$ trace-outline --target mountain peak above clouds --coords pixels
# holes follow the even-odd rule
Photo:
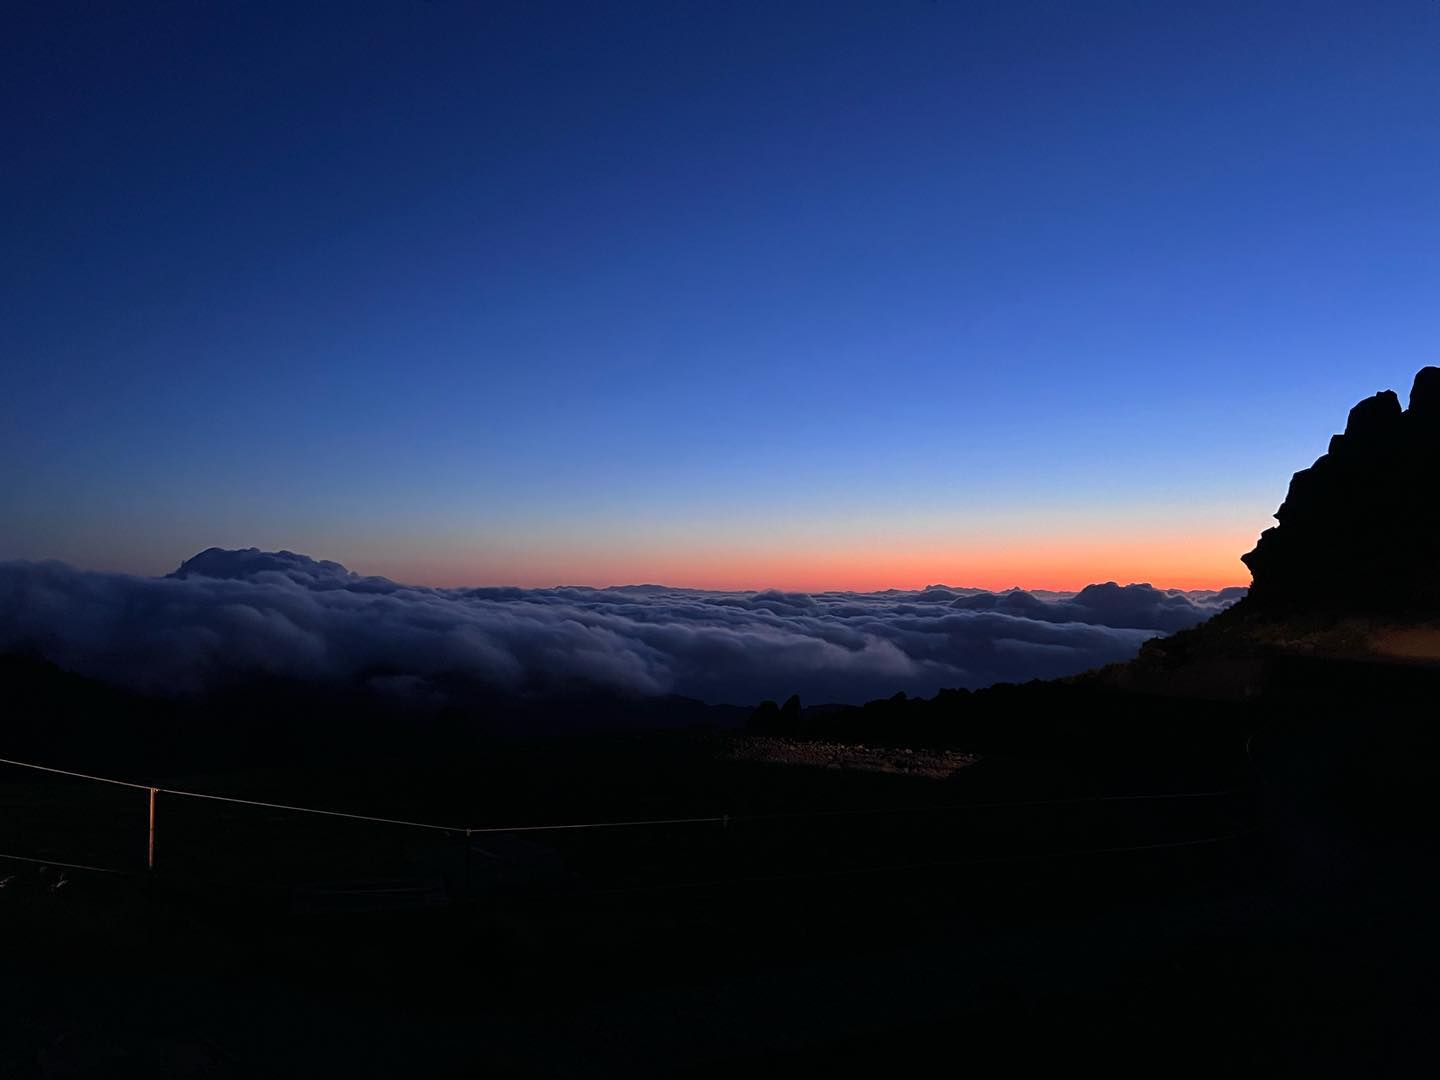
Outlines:
[[[398,587],[386,578],[361,576],[335,561],[319,560],[287,550],[265,551],[254,547],[239,549],[211,547],[183,561],[177,569],[165,577],[172,579],[204,578],[246,581],[264,581],[277,575],[297,585],[315,589],[347,589],[355,591],[388,591]]]

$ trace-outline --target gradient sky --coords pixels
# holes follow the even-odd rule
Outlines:
[[[950,584],[1070,588],[1105,578],[1198,588],[1248,581],[1238,558],[1267,524],[1291,473],[1317,456],[1354,401],[1440,360],[1440,3],[1294,3],[508,3],[7,5],[0,45],[4,254],[0,264],[0,558],[61,558],[85,567],[160,573],[208,545],[285,547],[412,582],[549,584],[654,581],[704,587],[871,588]]]

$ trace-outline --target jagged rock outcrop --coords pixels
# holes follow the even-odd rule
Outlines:
[[[1247,609],[1292,609],[1374,614],[1440,613],[1440,366],[1424,368],[1416,377],[1405,411],[1394,391],[1386,390],[1360,402],[1351,410],[1344,433],[1332,437],[1328,451],[1310,467],[1294,474],[1287,496],[1275,515],[1278,525],[1265,531],[1252,551],[1241,557],[1254,575]]]

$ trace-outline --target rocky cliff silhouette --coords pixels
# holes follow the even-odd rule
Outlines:
[[[1440,501],[1435,486],[1440,473],[1440,366],[1421,369],[1413,382],[1408,409],[1402,409],[1396,393],[1388,389],[1360,402],[1350,411],[1345,431],[1331,439],[1328,452],[1293,476],[1288,493],[1275,515],[1279,524],[1265,531],[1252,551],[1241,557],[1255,578],[1245,608],[1250,613],[1295,610],[1336,613],[1409,615],[1440,612]]]
[[[1426,367],[1416,375],[1407,410],[1392,390],[1379,393],[1352,408],[1346,428],[1312,466],[1295,474],[1272,527],[1242,559],[1254,575],[1248,596],[1200,625],[1148,641],[1135,659],[1069,678],[967,692],[947,691],[927,700],[897,697],[856,708],[764,709],[751,721],[755,729],[853,739],[943,745],[990,755],[1089,755],[1115,760],[1127,754],[1153,771],[1168,757],[1221,759],[1262,727],[1278,731],[1276,717],[1301,717],[1316,730],[1333,721],[1335,745],[1354,750],[1356,716],[1367,717],[1366,739],[1382,729],[1400,733],[1396,744],[1413,742],[1410,725],[1440,693],[1440,500],[1434,486],[1440,471],[1440,367]]]

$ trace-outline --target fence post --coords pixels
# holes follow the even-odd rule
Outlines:
[[[153,870],[155,865],[156,798],[159,789],[151,786],[148,790],[148,835],[147,858],[147,870]]]

